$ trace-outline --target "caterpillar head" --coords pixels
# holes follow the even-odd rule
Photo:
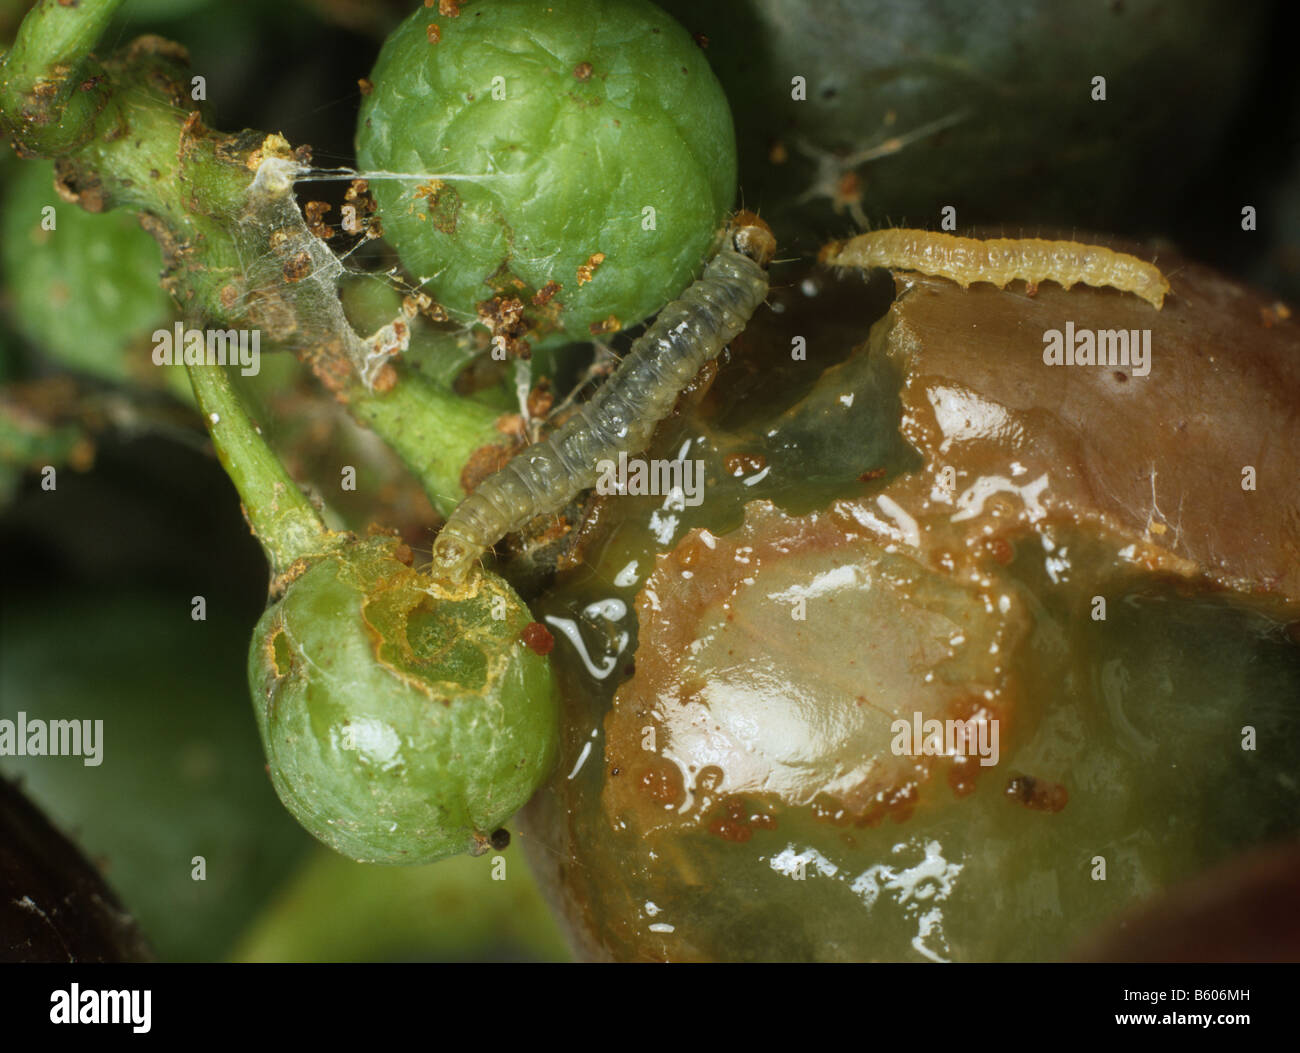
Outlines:
[[[465,581],[478,553],[468,542],[444,529],[438,536],[433,545],[431,570],[436,578],[455,584]]]
[[[743,210],[736,213],[732,219],[727,231],[727,236],[735,250],[753,260],[761,266],[766,267],[775,255],[776,247],[776,240],[769,225],[753,212]]]

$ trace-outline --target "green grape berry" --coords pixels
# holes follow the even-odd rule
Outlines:
[[[0,235],[0,257],[13,300],[13,316],[20,330],[63,366],[119,382],[138,380],[160,383],[163,379],[149,358],[150,334],[169,320],[173,305],[157,281],[161,265],[159,247],[134,216],[123,211],[95,214],[61,200],[55,192],[53,164],[46,162],[25,162],[14,174]]]
[[[357,141],[359,163],[371,178],[385,233],[406,265],[456,318],[482,321],[498,335],[539,346],[583,339],[636,324],[670,300],[693,278],[735,196],[735,141],[729,105],[701,50],[684,29],[648,0],[495,0],[461,4],[456,15],[422,6],[391,35],[379,56],[360,114]]]
[[[558,749],[558,708],[549,662],[521,639],[532,618],[524,605],[502,580],[486,573],[462,590],[445,591],[402,561],[396,540],[377,538],[336,549],[314,559],[259,621],[249,651],[249,677],[259,728],[276,791],[290,812],[321,841],[355,860],[382,863],[425,863],[460,853],[485,851],[492,833],[526,802],[550,772]]]

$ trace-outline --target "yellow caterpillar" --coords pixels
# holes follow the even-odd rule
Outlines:
[[[820,255],[821,262],[840,267],[883,268],[912,271],[953,280],[965,288],[976,282],[990,282],[1000,288],[1017,279],[1032,283],[1053,281],[1068,289],[1077,283],[1098,287],[1108,286],[1137,295],[1159,309],[1171,286],[1157,267],[1134,256],[1095,245],[1060,240],[995,238],[985,240],[912,229],[885,229],[826,245]]]

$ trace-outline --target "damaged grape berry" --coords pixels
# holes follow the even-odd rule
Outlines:
[[[458,5],[457,13],[440,14],[441,7],[421,7],[388,38],[370,78],[372,88],[362,102],[357,139],[358,162],[370,178],[387,236],[407,268],[460,322],[482,321],[509,350],[580,340],[637,324],[677,294],[695,276],[734,197],[736,178],[734,134],[728,103],[701,50],[683,28],[647,0],[499,0]]]
[[[477,855],[502,840],[501,824],[523,805],[550,770],[556,755],[558,714],[549,662],[526,647],[520,635],[532,616],[503,580],[484,573],[466,588],[446,592],[400,560],[397,541],[379,538],[349,545],[314,561],[258,623],[249,652],[249,676],[257,719],[275,788],[285,805],[308,830],[331,847],[361,862],[424,863],[468,851]]]

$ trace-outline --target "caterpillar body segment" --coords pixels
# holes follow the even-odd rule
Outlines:
[[[637,339],[608,381],[559,428],[543,441],[528,447],[484,481],[457,506],[433,544],[433,573],[452,582],[462,582],[480,556],[503,536],[518,530],[536,516],[561,510],[575,495],[597,483],[599,462],[646,448],[655,427],[671,410],[679,394],[701,368],[741,332],[768,292],[767,268],[776,246],[768,226],[751,213],[739,213],[732,221],[722,245],[700,276],[677,300],[665,307],[645,333]]]
[[[824,247],[820,260],[835,266],[906,270],[953,280],[965,288],[976,282],[989,282],[1001,288],[1016,279],[1031,283],[1053,281],[1068,289],[1077,283],[1097,287],[1108,286],[1137,295],[1159,310],[1171,286],[1157,267],[1136,257],[1101,246],[1062,240],[1028,239],[977,239],[910,229],[884,229]]]

